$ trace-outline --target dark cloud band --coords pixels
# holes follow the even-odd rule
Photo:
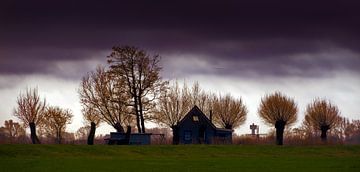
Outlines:
[[[198,1],[194,2],[142,1],[83,1],[67,2],[41,1],[24,2],[4,1],[0,8],[0,19],[2,27],[0,29],[0,74],[23,74],[46,73],[62,76],[64,71],[57,68],[59,63],[72,61],[79,65],[79,69],[88,70],[88,66],[79,62],[95,59],[99,61],[104,61],[106,54],[100,52],[109,52],[112,46],[128,44],[138,46],[152,52],[163,55],[165,69],[177,58],[198,58],[209,66],[195,67],[189,67],[190,63],[183,66],[171,66],[179,71],[187,69],[184,75],[193,73],[227,75],[245,75],[249,73],[255,73],[279,76],[285,75],[310,76],[319,73],[325,73],[338,70],[347,70],[359,73],[360,29],[358,19],[360,15],[359,9],[360,5],[359,1],[319,1],[313,2],[301,1],[295,2],[281,1],[263,2],[251,1],[245,2],[234,1],[218,2]],[[218,68],[215,72],[206,68]]]

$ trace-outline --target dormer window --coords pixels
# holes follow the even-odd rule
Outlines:
[[[199,117],[196,115],[193,116],[193,121],[196,122],[200,121],[199,120]]]

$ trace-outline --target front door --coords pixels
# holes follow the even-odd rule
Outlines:
[[[187,144],[191,144],[192,142],[192,132],[190,130],[186,130],[185,132],[184,130],[184,143]]]
[[[206,127],[202,126],[199,128],[199,132],[198,139],[199,144],[203,144],[206,143],[206,135],[205,130],[206,132]]]

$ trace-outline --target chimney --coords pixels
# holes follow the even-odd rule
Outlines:
[[[209,119],[210,117],[210,121],[212,124],[212,110],[210,110],[210,114]]]

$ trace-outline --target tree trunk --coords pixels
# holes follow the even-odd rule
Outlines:
[[[283,136],[285,125],[286,123],[283,121],[276,121],[275,125],[276,131],[276,144],[279,145],[283,145]]]
[[[142,133],[145,133],[146,132],[145,127],[143,114],[144,113],[140,112],[140,118],[142,130]]]
[[[134,107],[136,118],[136,122],[138,130],[138,133],[141,133],[142,131],[140,123],[140,117],[138,107],[138,102],[137,97],[134,97]]]
[[[329,126],[321,126],[321,140],[324,142],[328,141],[327,140],[327,131],[329,130]]]
[[[173,135],[172,144],[174,145],[178,145],[179,143],[179,130],[178,132],[179,127],[176,125],[171,127],[172,129]]]
[[[137,87],[137,83],[135,78],[135,74],[134,69],[135,71],[134,59],[130,59],[132,60],[130,65],[131,69],[131,79],[132,77],[131,83],[128,84],[131,85],[133,93],[132,96],[134,100],[134,106],[136,118],[137,125],[138,131],[138,133],[141,133],[142,131],[140,123],[140,118],[138,103],[139,105],[138,98],[138,91],[136,85]]]
[[[61,130],[57,131],[57,144],[61,144],[61,138],[62,140],[61,135]]]
[[[54,144],[58,144],[58,131],[55,131],[55,133]]]
[[[124,129],[123,128],[119,122],[117,122],[114,127],[115,128],[117,132],[124,133]]]
[[[126,136],[125,137],[127,146],[129,143],[130,145],[131,128],[131,126],[127,126]]]
[[[93,145],[94,144],[94,140],[96,128],[96,124],[93,122],[91,122],[91,125],[89,135],[87,140],[87,144],[89,145]]]
[[[30,122],[32,123],[29,123],[31,135],[31,139],[33,144],[40,144],[40,140],[38,138],[36,134],[36,126],[34,122]]]
[[[144,120],[143,111],[141,97],[137,97],[139,98],[139,110],[140,114],[139,112],[140,116],[141,125],[142,131],[141,129],[142,133],[145,133],[146,132],[145,127]]]

